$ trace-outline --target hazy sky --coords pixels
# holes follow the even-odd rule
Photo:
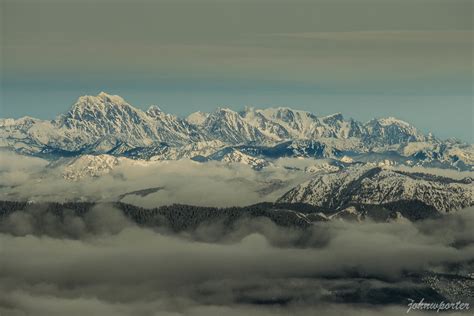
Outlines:
[[[338,112],[362,120],[383,116],[396,116],[413,123],[423,131],[432,131],[440,137],[455,136],[473,142],[473,31],[472,0],[315,0],[311,1],[229,0],[212,1],[188,0],[149,1],[75,0],[50,1],[38,0],[0,0],[1,87],[0,117],[17,117],[25,115],[49,118],[67,110],[78,96],[103,91],[120,95],[137,107],[145,108],[156,103],[168,112],[184,115],[197,110],[208,111],[222,105],[237,109],[250,105],[261,107],[285,105],[323,115]]]

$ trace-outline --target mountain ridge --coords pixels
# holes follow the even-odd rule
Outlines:
[[[364,204],[379,205],[403,201],[418,201],[435,209],[440,212],[447,212],[468,207],[474,205],[474,194],[471,177],[458,180],[421,173],[406,172],[379,167],[364,166],[356,168],[352,168],[329,173],[318,174],[311,179],[300,184],[283,195],[277,202],[282,203],[304,203],[328,209],[343,210],[353,204]]]
[[[54,157],[107,153],[115,155],[122,155],[129,151],[150,150],[154,147],[164,144],[177,150],[193,144],[211,142],[219,142],[223,144],[219,149],[226,146],[259,146],[270,147],[291,142],[298,145],[295,149],[296,154],[309,151],[303,146],[317,143],[322,150],[319,156],[335,158],[352,155],[396,151],[403,157],[410,157],[417,161],[439,162],[457,168],[469,170],[474,163],[472,145],[456,142],[439,140],[430,134],[425,135],[409,123],[392,117],[373,119],[365,123],[346,118],[340,113],[320,117],[310,112],[283,107],[259,109],[248,107],[240,112],[221,107],[210,113],[194,112],[185,119],[166,113],[156,106],[151,106],[145,111],[134,107],[121,97],[102,92],[95,96],[80,96],[68,111],[49,121],[26,117],[18,119],[0,119],[0,146],[24,154]],[[192,154],[177,154],[175,156],[192,158]],[[135,155],[136,159],[141,159],[139,155]],[[146,154],[147,160],[152,156]]]

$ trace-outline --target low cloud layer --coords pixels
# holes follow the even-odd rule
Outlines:
[[[254,170],[248,165],[237,163],[229,164],[218,162],[199,163],[190,160],[146,162],[108,156],[116,163],[109,166],[100,162],[83,162],[88,158],[82,157],[79,162],[72,159],[65,159],[49,164],[46,160],[23,156],[0,150],[0,200],[27,200],[39,202],[44,201],[93,201],[106,202],[119,200],[123,202],[148,208],[176,203],[203,206],[214,206],[221,207],[249,205],[265,201],[273,202],[295,186],[309,179],[312,175],[304,172],[305,168],[326,164],[326,160],[283,158],[273,161],[271,166],[259,171]],[[393,167],[404,171],[423,172],[457,178],[474,177],[474,172],[461,172],[449,170],[423,168]],[[139,191],[151,188],[156,190],[141,194]],[[92,170],[100,170],[97,177]]]
[[[150,188],[162,188],[146,195],[132,194],[124,196],[121,201],[145,207],[152,207],[176,203],[207,206],[241,206],[266,201],[273,201],[291,188],[308,177],[304,172],[284,169],[280,167],[270,167],[263,171],[256,171],[246,165],[237,163],[229,164],[218,162],[200,163],[189,160],[148,162],[144,163],[120,157],[118,164],[98,177],[88,175],[88,166],[79,163],[69,166],[70,161],[65,160],[49,165],[45,160],[21,156],[6,152],[0,152],[0,200],[64,201],[112,201],[127,193]],[[68,173],[79,177],[75,181],[64,178],[66,168]]]
[[[32,208],[11,215],[0,224],[1,265],[0,276],[0,315],[174,315],[305,315],[317,312],[327,315],[372,315],[399,315],[407,310],[404,306],[355,304],[345,293],[357,293],[363,297],[369,293],[381,295],[387,291],[424,287],[406,277],[407,272],[417,273],[429,270],[448,273],[461,273],[472,271],[474,259],[474,209],[468,209],[433,220],[416,223],[350,223],[338,221],[318,224],[308,230],[287,229],[279,227],[264,219],[249,222],[243,221],[230,231],[221,229],[218,224],[200,227],[196,230],[176,235],[165,231],[141,228],[127,220],[119,211],[107,205],[98,205],[82,218],[69,214],[62,225],[45,211]]]

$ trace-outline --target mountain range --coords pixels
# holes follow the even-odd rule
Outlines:
[[[90,154],[106,154],[146,160],[171,160],[187,158],[199,161],[216,160],[249,162],[257,168],[265,167],[272,159],[284,157],[302,157],[325,158],[362,161],[389,161],[394,164],[418,165],[465,170],[474,170],[474,146],[454,139],[441,140],[430,134],[425,135],[408,123],[391,117],[371,120],[365,123],[345,118],[339,113],[328,116],[319,117],[309,112],[283,108],[256,109],[248,107],[240,113],[223,107],[209,113],[195,112],[184,119],[164,112],[158,106],[152,106],[146,111],[133,107],[122,98],[102,92],[96,96],[83,96],[65,113],[50,121],[26,117],[18,119],[0,119],[0,146],[19,153],[52,159]]]

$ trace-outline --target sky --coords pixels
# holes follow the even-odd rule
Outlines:
[[[151,104],[158,105],[167,112],[183,116],[195,111],[211,111],[220,105],[238,110],[248,106],[258,107],[287,106],[323,115],[339,112],[364,122],[374,117],[394,116],[412,123],[424,132],[430,131],[442,138],[455,137],[473,143],[473,2],[469,0],[285,0],[159,0],[155,1],[69,0],[0,0],[0,117],[20,117],[26,115],[48,119],[68,110],[80,95],[97,95],[101,91],[120,95],[133,105],[145,109]]]

